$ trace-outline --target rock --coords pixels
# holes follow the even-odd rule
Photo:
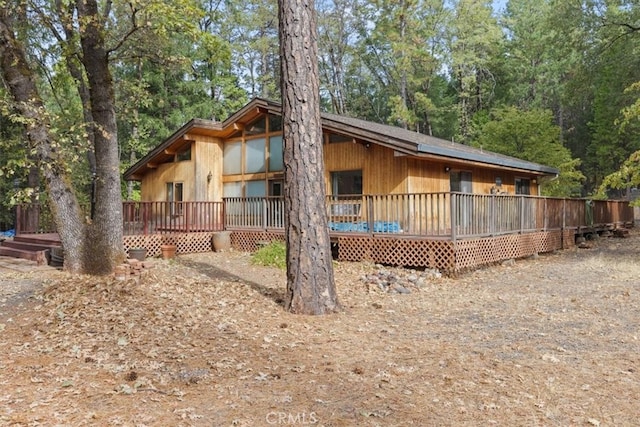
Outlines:
[[[442,275],[437,269],[431,269],[429,270],[425,270],[422,275],[424,278],[429,279],[439,279],[443,276]]]
[[[416,283],[418,280],[418,276],[414,274],[409,274],[411,275],[407,276],[407,281],[412,283]]]
[[[410,294],[411,292],[411,291],[403,286],[399,285],[400,284],[395,284],[394,286],[393,284],[392,290],[400,294]]]

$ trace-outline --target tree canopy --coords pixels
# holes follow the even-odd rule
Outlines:
[[[499,127],[514,126],[519,131],[531,129],[526,159],[561,168],[561,177],[546,186],[546,194],[593,195],[603,184],[612,185],[611,178],[640,147],[636,121],[640,75],[640,9],[635,1],[592,0],[587,2],[509,0],[500,11],[488,0],[317,0],[320,107],[327,111],[394,125],[462,143],[479,145],[521,157],[521,152],[510,150]],[[222,0],[121,1],[95,2],[107,69],[112,77],[118,158],[121,171],[192,117],[222,120],[255,95],[279,101],[280,68],[279,64],[277,2]],[[89,27],[77,13],[85,2],[31,1],[1,0],[14,38],[22,45],[57,146],[57,159],[74,165],[68,176],[80,205],[87,205],[96,163],[94,147],[100,130],[93,127],[90,79],[96,74],[82,64],[87,52],[83,39]],[[34,160],[26,146],[15,108],[8,101],[9,83],[3,78],[0,90],[3,107],[0,111],[0,160],[7,205],[28,195],[43,197],[42,175],[34,177]],[[546,131],[555,135],[551,152],[547,132],[533,131],[529,121],[537,122],[543,112]],[[136,198],[135,186],[121,186],[124,198]]]

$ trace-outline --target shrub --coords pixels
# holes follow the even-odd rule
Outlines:
[[[281,269],[286,269],[286,247],[284,242],[276,241],[272,241],[272,242],[256,251],[252,256],[252,261],[254,264],[266,266],[274,266]]]

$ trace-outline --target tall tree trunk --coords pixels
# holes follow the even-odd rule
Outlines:
[[[0,8],[0,72],[15,102],[15,107],[25,119],[28,141],[42,167],[42,173],[49,196],[53,215],[65,252],[65,269],[75,273],[83,271],[82,257],[85,239],[85,227],[81,210],[71,187],[69,178],[56,150],[55,142],[49,132],[49,122],[35,83],[35,77],[26,59],[24,47],[15,39],[11,19],[24,19],[23,13],[12,14],[8,8]]]
[[[408,110],[407,78],[407,65],[405,62],[406,28],[406,6],[405,1],[401,0],[400,5],[401,14],[399,23],[400,27],[400,41],[401,39],[400,61],[402,64],[400,72],[400,95],[402,102],[402,106],[405,112]],[[402,124],[404,129],[408,129],[408,123],[406,119],[406,114],[403,114]]]
[[[87,127],[87,133],[90,148],[87,152],[87,160],[89,165],[89,169],[93,176],[96,172],[95,145],[94,137],[95,131],[91,108],[90,92],[79,61],[79,53],[77,50],[76,36],[72,18],[75,12],[75,8],[73,4],[67,4],[65,5],[61,2],[56,2],[58,14],[63,22],[63,29],[66,40],[67,48],[65,55],[65,60],[67,68],[72,78],[75,80],[78,92],[82,105],[84,123]]]
[[[317,35],[314,0],[279,0],[279,23],[282,81],[283,125],[285,176],[285,228],[287,248],[287,288],[285,306],[291,312],[303,314],[322,314],[337,311],[339,307],[335,287],[330,244],[326,216],[322,133],[319,106],[319,92],[317,50]]]
[[[80,35],[83,55],[82,60],[88,79],[91,102],[91,111],[94,122],[94,135],[96,162],[96,194],[95,217],[89,229],[89,233],[93,249],[92,254],[87,253],[86,266],[91,274],[110,274],[116,265],[124,260],[122,217],[122,203],[119,164],[119,155],[115,106],[114,86],[109,68],[108,55],[105,45],[104,34],[105,30],[96,0],[76,0],[79,21],[86,25]]]

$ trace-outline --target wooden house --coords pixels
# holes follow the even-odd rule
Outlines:
[[[485,194],[492,193],[538,195],[541,181],[557,176],[557,169],[490,152],[391,126],[325,113],[322,117],[326,191],[328,195],[387,194],[454,192]],[[248,197],[281,196],[283,183],[281,105],[262,99],[254,99],[222,123],[194,118],[148,153],[125,172],[124,179],[141,181],[141,200],[146,201],[221,201],[223,197]]]
[[[627,202],[539,198],[540,183],[557,178],[557,169],[390,126],[337,115],[324,113],[322,119],[327,211],[331,238],[341,260],[368,260],[382,263],[429,267],[452,271],[572,246],[576,235],[613,228],[633,222],[633,214]],[[124,179],[141,181],[141,201],[124,203],[125,246],[145,245],[153,253],[168,239],[178,244],[179,253],[210,249],[211,233],[221,230],[231,231],[232,245],[238,249],[251,251],[264,241],[283,238],[284,210],[282,197],[284,184],[281,105],[262,99],[254,99],[223,122],[193,119],[148,153],[125,172]]]

